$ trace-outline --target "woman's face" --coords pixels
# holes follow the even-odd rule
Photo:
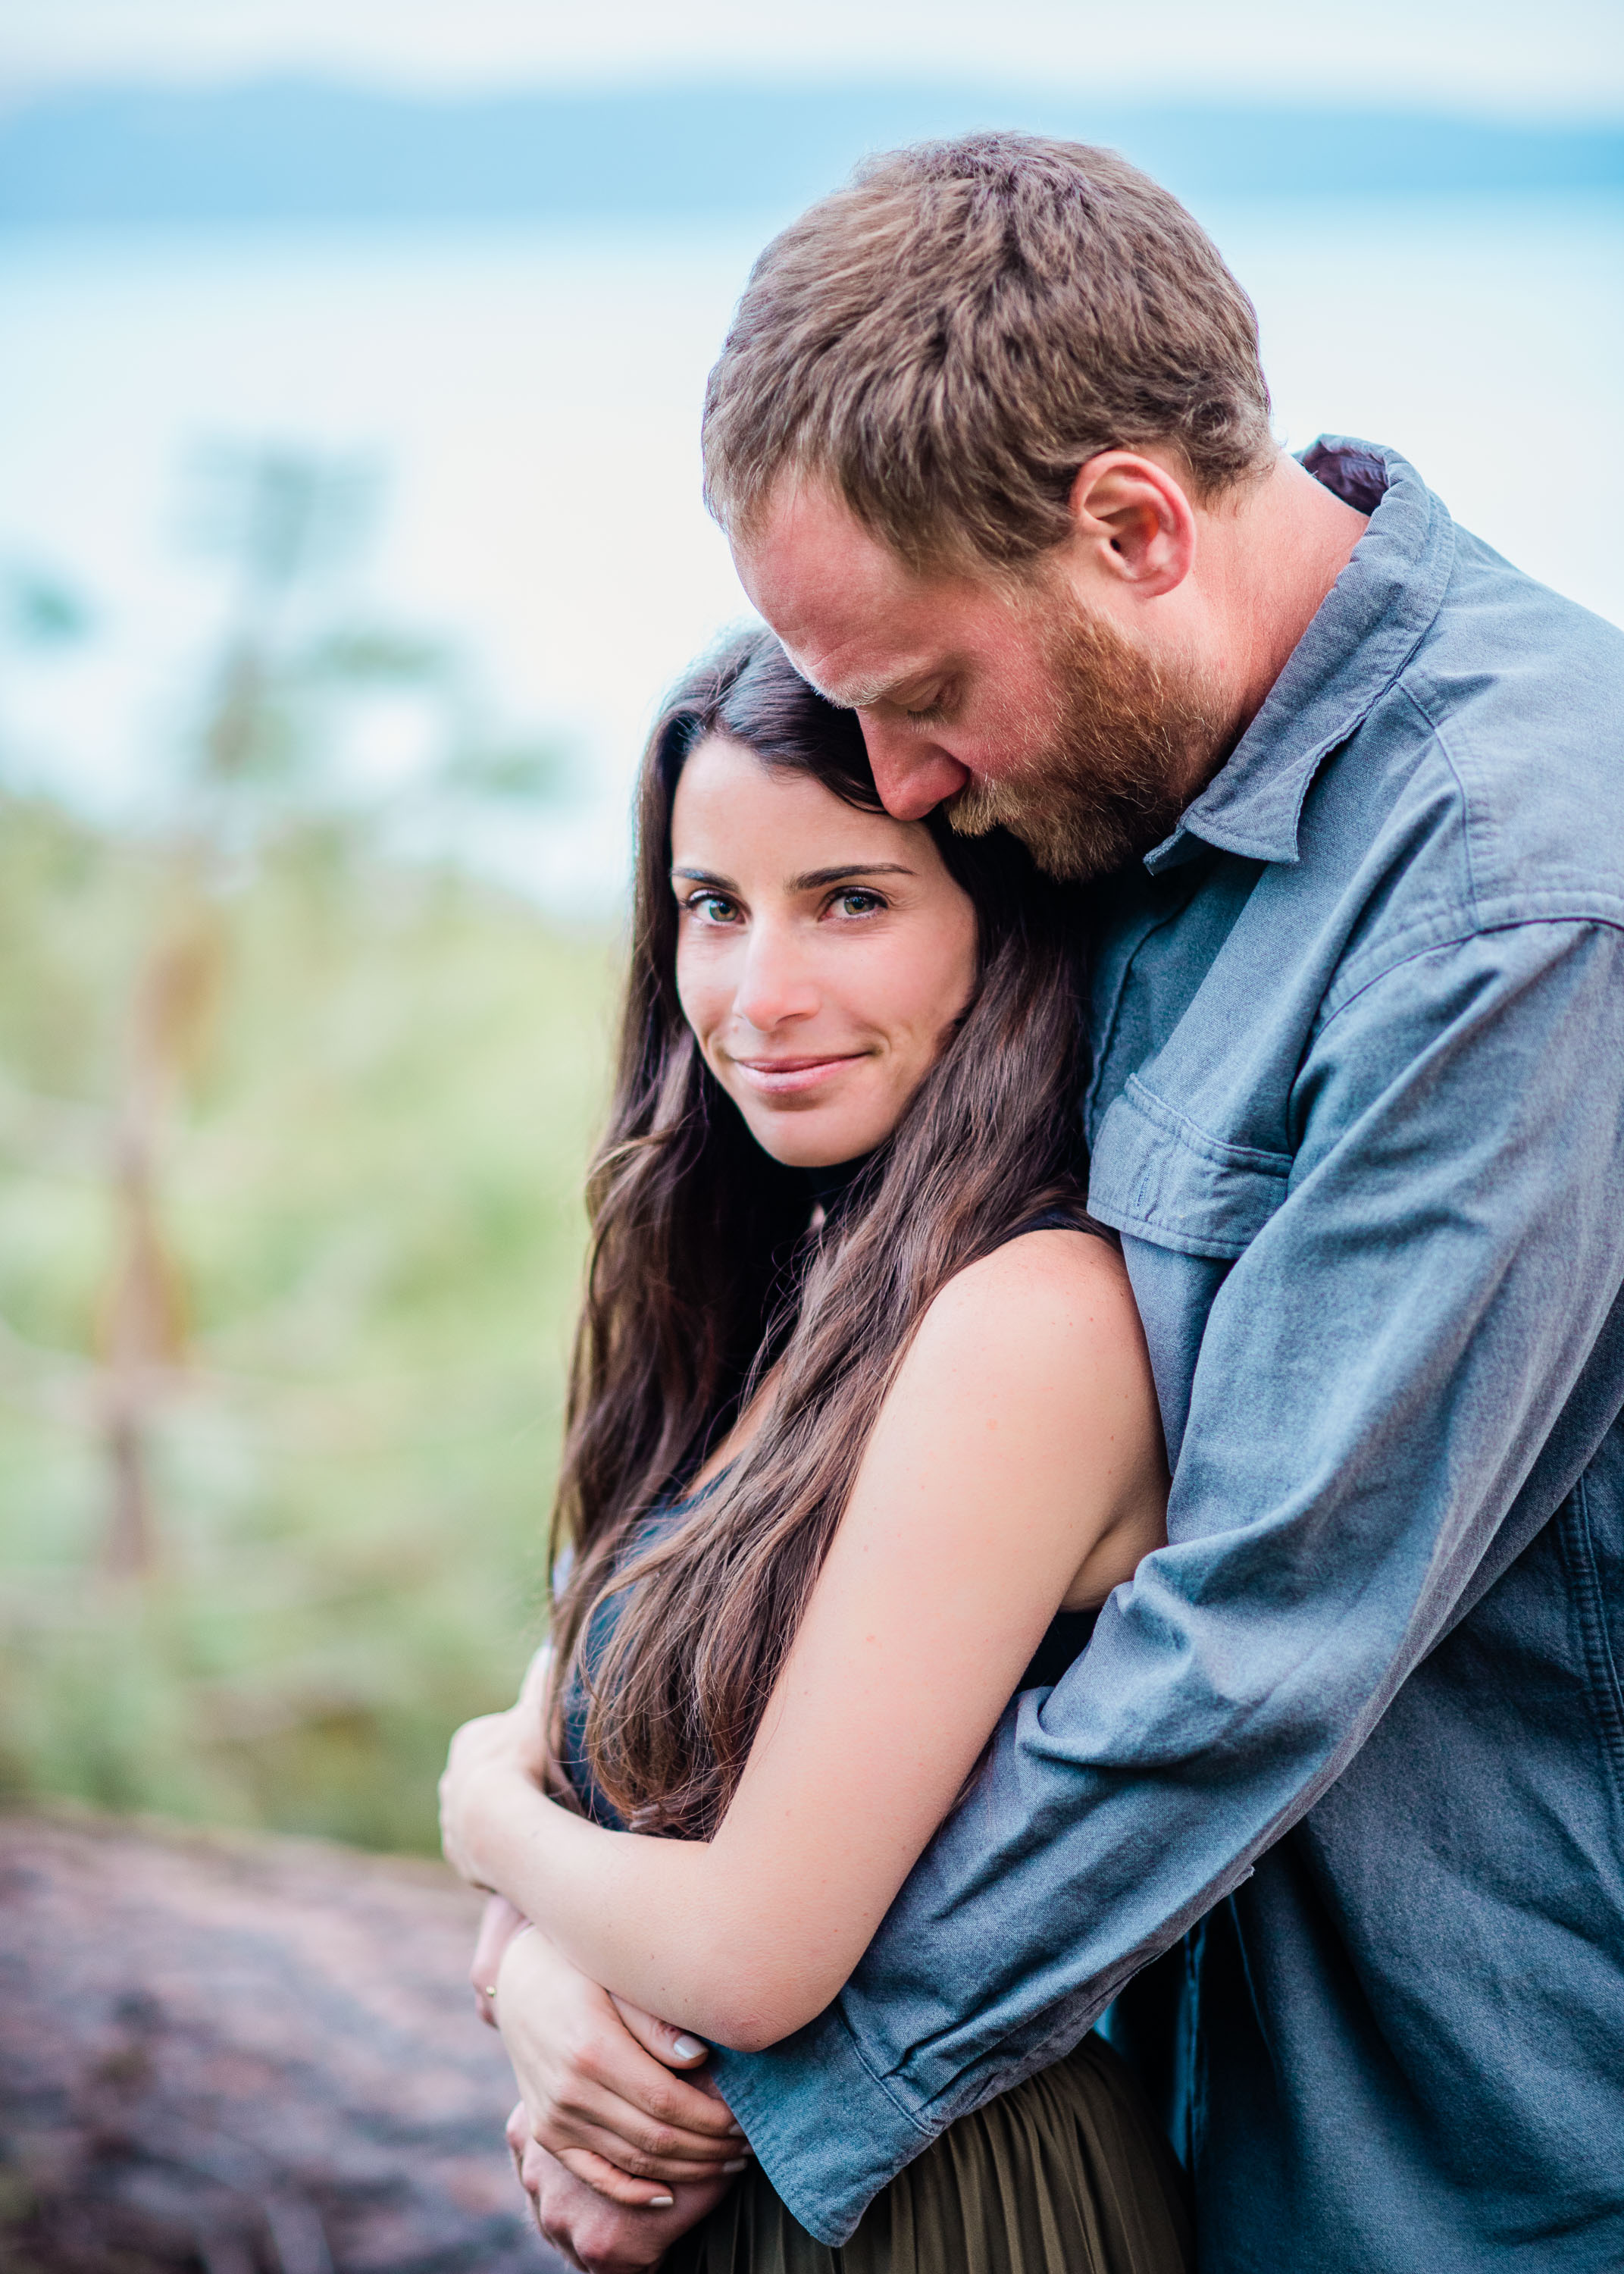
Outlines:
[[[710,1069],[763,1148],[786,1165],[825,1167],[860,1157],[888,1137],[971,998],[976,969],[976,922],[972,900],[949,874],[925,826],[855,810],[807,774],[771,772],[741,743],[714,734],[693,750],[680,776],[673,804],[672,884],[679,908],[677,982],[682,1008]]]

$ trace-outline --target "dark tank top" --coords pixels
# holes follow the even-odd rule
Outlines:
[[[561,1766],[585,1814],[593,1821],[612,1829],[625,1829],[622,1819],[592,1776],[584,1745],[589,1699],[578,1667],[583,1662],[590,1674],[599,1663],[622,1614],[628,1590],[620,1590],[598,1598],[583,1634],[578,1664],[572,1668],[564,1701]],[[1056,1614],[1016,1687],[1016,1693],[1052,1687],[1086,1647],[1099,1616],[1099,1606],[1079,1611]],[[624,1561],[641,1552],[706,1499],[726,1473],[725,1469],[697,1491],[662,1502],[637,1525],[627,1543]],[[1011,1239],[1029,1231],[1050,1229],[1095,1229],[1085,1220],[1053,1209],[1041,1213],[1010,1234]]]

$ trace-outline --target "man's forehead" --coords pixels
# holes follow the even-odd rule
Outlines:
[[[847,591],[807,596],[798,606],[779,608],[770,619],[795,668],[822,694],[844,708],[866,709],[938,670],[951,644],[949,626],[931,621],[927,608],[867,604],[862,596]]]
[[[736,564],[748,594],[783,642],[791,660],[814,687],[844,708],[865,709],[940,669],[951,637],[950,587],[926,584],[878,541],[841,501],[820,488],[801,486],[775,501],[755,530],[733,546]]]
[[[802,485],[776,494],[748,531],[733,543],[734,560],[747,590],[763,613],[798,636],[801,619],[820,620],[885,599],[893,601],[905,591],[908,577],[902,563],[876,540],[844,503],[823,489]]]

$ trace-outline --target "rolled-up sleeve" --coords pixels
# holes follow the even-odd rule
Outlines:
[[[1624,1273],[1624,939],[1611,923],[1569,916],[1448,938],[1343,975],[1296,1074],[1289,1156],[1276,1204],[1232,1265],[1205,1268],[1205,1313],[1174,1475],[1167,1546],[1110,1600],[1088,1651],[1057,1687],[1011,1708],[981,1780],[920,1862],[841,1998],[817,2022],[766,2054],[719,2057],[719,2079],[777,2187],[815,2234],[841,2240],[874,2194],[946,2122],[1069,2048],[1130,1977],[1230,1889],[1341,1772],[1404,1680],[1540,1505],[1564,1414],[1583,1405]],[[1128,1224],[1124,1246],[1137,1284],[1167,1269],[1169,1259]]]

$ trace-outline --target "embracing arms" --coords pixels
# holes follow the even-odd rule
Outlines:
[[[459,1737],[445,1786],[447,1848],[459,1867],[535,1918],[573,1963],[612,1990],[703,2037],[747,2049],[772,2044],[817,2014],[838,1992],[931,1834],[955,1802],[1056,1608],[1101,1600],[1162,1538],[1163,1478],[1158,1420],[1137,1315],[1119,1259],[1089,1235],[1048,1231],[1025,1236],[960,1275],[932,1306],[887,1397],[847,1508],[726,1819],[709,1843],[608,1834],[544,1801],[533,1783],[532,1713],[492,1717]]]
[[[1297,1078],[1304,1132],[1284,1200],[1227,1274],[1178,1253],[1200,1225],[1129,1224],[1139,1193],[1168,1188],[1125,1171],[1116,1184],[1132,1267],[1174,1381],[1184,1314],[1165,1291],[1185,1270],[1215,1286],[1199,1342],[1169,1510],[1170,1542],[1108,1607],[1086,1656],[1041,1706],[1028,1699],[1004,1721],[974,1804],[946,1822],[832,2009],[768,2059],[721,2056],[718,2082],[799,2218],[833,2242],[940,2121],[997,2090],[1017,2063],[1075,2038],[1132,1974],[1222,1896],[1335,1780],[1469,1593],[1554,1509],[1624,1389],[1618,1325],[1624,1266],[1624,933],[1605,923],[1527,923],[1414,954],[1374,981],[1323,1026]],[[1112,1172],[1109,1120],[1095,1164]]]

